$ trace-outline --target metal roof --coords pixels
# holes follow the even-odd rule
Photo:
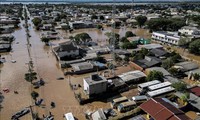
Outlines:
[[[164,82],[159,84],[153,85],[148,87],[148,89],[152,91],[158,89],[166,87],[171,85],[171,83],[167,81],[168,82]]]
[[[161,83],[161,82],[157,80],[153,80],[153,81],[143,83],[138,85],[140,88],[144,88],[149,86],[152,85],[158,84]]]
[[[146,77],[146,75],[142,72],[138,70],[134,70],[136,71],[132,71],[124,73],[120,75],[117,76],[119,77],[124,81],[126,82],[129,81],[141,78]]]
[[[148,96],[152,97],[163,94],[169,92],[171,92],[175,90],[173,87],[169,86],[170,87],[167,87],[156,90],[148,92],[147,93]]]

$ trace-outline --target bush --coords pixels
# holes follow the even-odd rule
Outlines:
[[[162,72],[154,70],[153,71],[149,71],[151,72],[147,75],[146,80],[149,81],[156,80],[163,81],[163,77],[164,77]]]
[[[31,95],[34,100],[38,99],[36,98],[40,96],[39,95],[37,92],[33,91],[32,93],[31,91]]]
[[[190,43],[189,46],[189,52],[197,55],[200,55],[200,48],[199,50],[200,46],[200,40],[198,40],[200,39],[196,40]]]
[[[183,92],[185,92],[187,89],[187,85],[185,83],[181,82],[175,82],[177,83],[173,83],[172,86],[173,87],[174,87],[176,91]]]

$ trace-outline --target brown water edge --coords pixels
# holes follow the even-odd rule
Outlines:
[[[47,85],[36,90],[40,94],[39,98],[44,98],[45,108],[34,108],[34,111],[38,112],[40,116],[48,114],[48,111],[51,111],[54,116],[55,114],[55,119],[59,120],[63,119],[63,114],[69,112],[73,112],[74,116],[81,120],[84,119],[84,113],[88,109],[96,110],[99,108],[108,108],[110,103],[106,103],[98,101],[82,106],[80,106],[74,97],[74,95],[68,84],[68,79],[66,78],[62,81],[57,81],[56,78],[62,76],[63,76],[63,72],[59,67],[54,55],[52,53],[50,47],[45,46],[40,40],[40,32],[34,30],[32,23],[29,20],[30,28],[30,34],[31,36],[30,41],[32,46],[31,51],[34,64],[34,70],[38,73],[38,77],[44,79]],[[0,111],[0,116],[1,120],[9,120],[11,116],[18,111],[32,104],[30,93],[31,89],[30,88],[30,84],[24,80],[24,74],[28,71],[28,67],[26,63],[29,61],[28,57],[28,53],[26,47],[26,39],[24,27],[22,25],[24,22],[20,25],[21,29],[16,30],[14,33],[16,40],[13,44],[13,53],[3,54],[7,61],[1,68],[1,74],[0,78],[1,82],[1,89],[8,88],[12,91],[9,93],[3,93],[5,98],[2,104],[3,108],[1,112]],[[61,36],[67,38],[71,35],[75,35],[75,34],[83,32],[87,32],[91,36],[94,41],[104,41],[108,38],[105,35],[106,32],[111,31],[111,28],[108,28],[103,31],[93,28],[95,29],[84,29],[76,30],[71,33],[67,33],[63,31],[60,31]],[[148,37],[147,30],[141,29],[121,28],[123,29],[117,29],[116,32],[119,32],[121,36],[124,36],[126,31],[130,30],[140,36],[140,35],[144,37]],[[21,118],[21,120],[27,120],[31,119],[31,115],[29,114]],[[56,104],[56,108],[50,108],[50,104],[53,100]],[[16,90],[20,93],[17,95],[12,92]],[[13,59],[16,60],[16,63],[9,62]],[[81,79],[76,80],[78,81],[82,81],[82,78],[80,74]],[[17,41],[20,44],[16,44]]]

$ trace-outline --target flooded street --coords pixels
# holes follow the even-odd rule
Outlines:
[[[59,81],[55,79],[63,76],[63,72],[59,67],[57,61],[55,57],[51,52],[51,48],[44,45],[40,40],[40,32],[35,30],[30,19],[29,22],[29,28],[31,37],[30,37],[32,60],[33,58],[34,71],[38,73],[38,79],[43,78],[46,84],[39,89],[33,90],[39,93],[39,98],[44,99],[44,103],[43,107],[34,107],[33,110],[34,112],[38,112],[41,118],[43,114],[48,116],[49,110],[53,114],[56,120],[63,120],[63,114],[68,112],[72,112],[75,117],[81,120],[85,118],[84,113],[88,109],[92,109],[105,108],[109,107],[109,103],[98,101],[82,106],[80,106],[76,100],[72,91],[69,86],[69,82],[67,77],[63,80]],[[26,38],[25,28],[23,27],[24,21],[22,21],[20,25],[21,29],[16,30],[13,34],[16,39],[13,43],[13,52],[6,54],[1,55],[6,58],[6,62],[1,67],[1,71],[0,78],[1,90],[6,88],[10,89],[10,93],[3,93],[4,98],[2,103],[2,107],[0,114],[0,120],[9,120],[12,115],[28,106],[33,105],[33,101],[30,94],[32,90],[31,83],[24,80],[24,74],[28,72],[28,66],[27,64],[29,61],[26,43],[27,43]],[[106,32],[110,32],[112,28],[108,28],[103,31],[98,30],[94,28],[92,29],[86,29],[76,30],[71,33],[67,33],[63,31],[59,31],[62,37],[67,38],[71,35],[74,35],[78,33],[85,32],[91,36],[94,41],[103,41],[101,45],[105,45],[107,37],[105,35]],[[115,31],[120,34],[122,38],[125,34],[125,32],[130,30],[137,35],[147,38],[149,37],[147,30],[126,28],[122,28]],[[23,116],[20,120],[31,120],[31,114]],[[51,109],[50,104],[52,101],[56,103],[56,107]],[[14,94],[14,91],[18,91],[20,94]],[[16,63],[12,63],[11,60],[16,60]],[[80,77],[81,82],[83,77]],[[15,43],[19,42],[19,44]]]

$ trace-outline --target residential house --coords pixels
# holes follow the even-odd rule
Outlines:
[[[178,45],[180,39],[180,35],[179,37],[178,33],[172,32],[160,31],[156,31],[158,32],[153,32],[152,35],[152,39],[156,41],[158,41],[162,43],[173,44],[174,45]]]
[[[200,87],[199,86],[195,86],[191,88],[190,89],[191,94],[190,92],[190,94],[189,103],[195,108],[199,111],[200,111]]]
[[[68,41],[66,42],[58,44],[60,45],[55,47],[54,46],[53,51],[56,56],[58,60],[68,60],[66,59],[71,60],[68,58],[74,58],[78,56],[79,56],[79,48],[76,46],[75,45],[73,42]]]
[[[146,75],[142,72],[138,70],[134,70],[136,71],[132,71],[124,73],[123,72],[120,76],[119,74],[118,77],[121,78],[121,80],[122,80],[126,83],[139,83],[143,82],[146,77]]]
[[[74,22],[69,22],[69,25],[71,29],[80,29],[85,27],[85,26],[84,22],[80,21],[76,21]]]
[[[163,49],[151,49],[149,52],[155,56],[155,57],[163,59],[164,58],[166,58],[166,55],[169,53]]]
[[[78,74],[90,72],[94,71],[94,67],[96,67],[90,62],[82,62],[78,63],[70,64],[70,65],[72,68],[73,73]]]
[[[130,62],[130,65],[136,69],[139,70],[143,71],[144,70],[151,67],[160,66],[162,61],[158,58],[150,56],[145,56],[145,58],[140,60],[135,60]]]
[[[200,68],[199,67],[199,65],[197,63],[189,61],[185,61],[185,62],[176,63],[174,66],[174,68],[180,69],[182,72],[186,72]]]
[[[150,99],[146,102],[140,105],[140,107],[143,111],[147,113],[147,119],[162,120],[192,120],[187,116],[186,116],[184,112],[174,106],[170,101],[165,98],[166,99],[162,98],[152,98]]]
[[[91,117],[92,115],[92,120],[107,120],[107,118],[102,108],[100,109],[99,109],[93,113],[92,113]]]
[[[85,93],[90,96],[99,94],[105,92],[106,92],[107,88],[107,84],[108,82],[106,78],[97,74],[92,74],[91,76],[83,79],[84,89]]]
[[[162,49],[164,47],[162,45],[158,44],[151,43],[153,44],[140,45],[139,48],[144,48],[149,50],[154,49]]]
[[[196,27],[189,26],[185,26],[183,27],[177,31],[183,35],[190,36],[194,38],[199,38],[200,36],[200,30]]]

